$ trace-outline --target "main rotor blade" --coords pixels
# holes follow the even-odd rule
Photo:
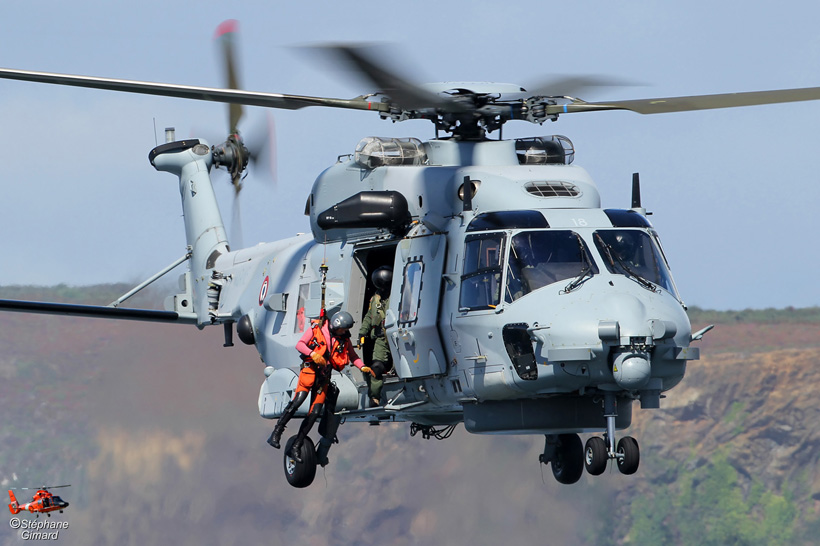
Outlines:
[[[550,113],[564,113],[583,112],[599,110],[628,110],[642,114],[654,114],[736,107],[816,100],[820,100],[820,87],[750,92],[661,98],[589,103],[578,102],[548,107]]]
[[[175,312],[154,310],[122,308],[117,308],[106,306],[99,306],[59,303],[13,300],[0,300],[0,311],[22,312],[27,313],[91,317],[126,320],[169,323],[173,322],[188,323],[195,321],[195,317],[182,316]]]
[[[579,97],[592,90],[615,87],[635,86],[635,83],[610,77],[592,75],[588,76],[572,75],[554,75],[552,78],[541,81],[534,85],[524,85],[530,95],[559,96]]]
[[[317,106],[385,112],[391,110],[388,103],[366,101],[362,98],[345,99],[316,97],[212,88],[140,81],[20,70],[0,68],[0,79],[7,79],[108,90],[217,102],[293,110],[311,106]]]
[[[355,68],[378,89],[389,97],[391,101],[404,109],[411,110],[430,108],[434,108],[450,112],[460,112],[469,110],[465,106],[458,102],[443,96],[432,93],[418,85],[408,81],[389,69],[376,58],[375,49],[371,47],[342,45],[326,47],[331,51],[338,54]]]

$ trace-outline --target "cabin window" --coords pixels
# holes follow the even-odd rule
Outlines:
[[[491,233],[468,236],[465,240],[465,254],[463,272],[461,279],[460,308],[465,310],[488,309],[496,307],[500,301],[501,289],[502,265],[506,235],[502,233]]]
[[[409,262],[405,265],[399,310],[399,322],[404,324],[416,322],[418,315],[418,310],[420,302],[420,295],[422,283],[422,277],[424,268],[421,260]]]
[[[294,322],[294,333],[302,333],[305,329],[305,306],[308,299],[309,291],[309,284],[301,284],[299,287],[296,314]]]

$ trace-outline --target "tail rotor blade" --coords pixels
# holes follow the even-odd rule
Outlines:
[[[255,175],[263,180],[270,180],[275,188],[278,183],[277,169],[276,144],[276,134],[274,117],[267,111],[265,117],[261,122],[255,124],[249,133],[248,140],[248,146],[251,160],[254,166],[254,171]]]
[[[238,37],[238,20],[226,20],[218,26],[214,37],[222,51],[226,88],[236,90],[240,89],[239,77],[237,71],[236,52]],[[232,134],[238,133],[238,126],[243,114],[243,108],[241,104],[230,103],[228,106],[229,110],[229,129]]]
[[[240,200],[240,190],[235,190],[233,200],[231,231],[231,246],[234,251],[243,248],[243,237],[241,223]]]

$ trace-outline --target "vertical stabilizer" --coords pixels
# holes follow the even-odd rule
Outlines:
[[[16,515],[21,511],[17,500],[12,490],[9,490],[10,504],[8,505],[11,513]]]
[[[152,165],[158,170],[172,173],[179,177],[179,186],[182,202],[187,244],[191,253],[190,266],[193,297],[193,310],[196,314],[199,327],[212,323],[208,303],[208,291],[214,262],[219,255],[228,252],[227,237],[209,174],[213,162],[211,149],[205,141],[194,140],[172,142],[153,149],[149,155]]]

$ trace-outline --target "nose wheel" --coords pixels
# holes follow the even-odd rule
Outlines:
[[[634,474],[638,469],[640,461],[640,452],[638,443],[633,437],[625,436],[616,443],[615,435],[617,408],[615,395],[607,393],[604,398],[604,416],[606,420],[607,430],[603,437],[590,437],[584,445],[577,434],[546,435],[544,453],[539,456],[539,461],[543,464],[550,464],[555,478],[560,484],[575,484],[581,477],[585,468],[590,475],[601,475],[606,469],[610,461],[614,460],[620,472],[626,475]]]
[[[640,460],[640,453],[637,441],[633,437],[625,436],[618,441],[616,449],[610,450],[605,439],[600,437],[592,437],[587,440],[584,450],[584,465],[588,473],[595,476],[602,474],[605,470],[610,460],[616,460],[619,471],[623,474],[628,475],[634,474],[638,469]]]
[[[628,475],[634,474],[638,468],[640,460],[640,454],[637,441],[632,437],[627,436],[621,439],[618,443],[616,455],[618,467],[621,473]]]
[[[588,473],[596,476],[602,474],[606,468],[609,459],[609,455],[605,440],[599,437],[592,437],[587,440],[584,450],[584,464]]]

